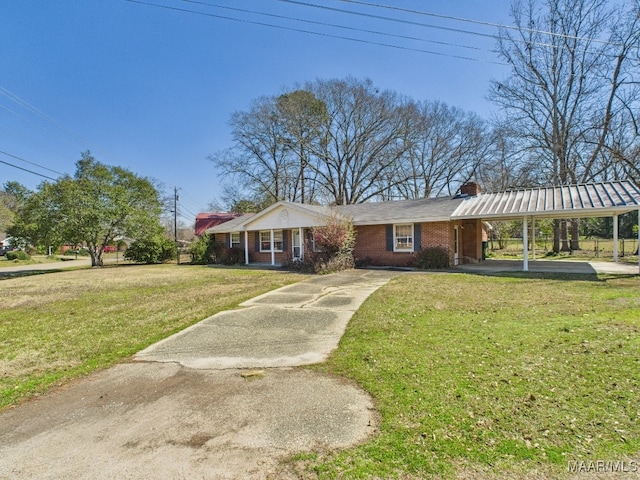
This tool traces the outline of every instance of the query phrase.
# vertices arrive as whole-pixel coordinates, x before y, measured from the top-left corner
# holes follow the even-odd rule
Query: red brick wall
[[[482,257],[482,245],[484,230],[484,226],[480,220],[466,220],[460,223],[462,227],[461,244],[461,263],[465,263],[471,261],[480,261]]]
[[[354,253],[355,258],[371,265],[382,266],[408,266],[415,257],[415,253],[409,252],[395,252],[386,250],[386,225],[355,226],[357,235]],[[453,264],[454,240],[454,223],[450,222],[421,223],[421,248],[434,247],[440,246],[449,250],[452,264]],[[477,260],[481,259],[481,244],[484,228],[480,221],[467,221],[458,224],[462,227],[460,231],[460,262],[464,262],[464,256]],[[248,236],[249,254],[250,263],[271,263],[271,252],[260,252],[255,250],[257,232],[249,232]],[[287,248],[285,252],[275,252],[275,263],[283,263],[291,258],[291,231],[286,231],[287,237]],[[310,252],[310,245],[305,245],[305,252]],[[225,235],[220,235],[220,239],[224,242]],[[240,246],[244,250],[244,241]]]
[[[249,232],[248,238],[249,258],[250,263],[271,263],[271,252],[260,252],[258,248],[256,252],[256,236],[258,236],[260,232]],[[291,256],[291,231],[288,230],[283,233],[288,236],[286,240],[287,247],[286,251],[280,252],[275,252],[275,262],[280,264],[289,260]],[[244,244],[240,246],[244,251]]]
[[[372,226],[356,226],[356,241],[354,251],[354,257],[358,260],[365,262],[366,264],[380,266],[405,266],[414,259],[413,253],[407,252],[400,252],[386,251],[386,225],[376,225]]]
[[[386,225],[375,225],[371,226],[356,226],[357,237],[354,252],[355,258],[371,265],[384,266],[407,266],[415,257],[415,253],[407,252],[395,252],[386,250]],[[453,225],[447,222],[421,223],[421,248],[440,246],[448,249],[453,261]]]
[[[432,223],[422,223],[422,248],[433,247],[442,247],[449,250],[452,260],[453,256],[454,247],[453,243],[454,239],[453,234],[453,224],[446,222],[436,222]]]

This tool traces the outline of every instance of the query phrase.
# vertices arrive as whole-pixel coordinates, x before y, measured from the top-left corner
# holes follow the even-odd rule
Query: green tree
[[[58,246],[63,243],[85,246],[91,256],[92,266],[101,266],[104,248],[117,237],[142,238],[151,238],[163,230],[160,222],[161,204],[159,194],[149,179],[142,178],[123,168],[107,166],[96,161],[89,152],[85,152],[77,163],[77,169],[74,177],[64,177],[54,183],[43,182],[39,191],[30,196],[17,216],[15,225],[9,230],[12,235],[26,239],[34,245],[49,245]]]
[[[14,181],[9,181],[4,184],[2,190],[0,190],[0,232],[6,232],[11,225],[13,224],[15,215],[22,207],[31,193],[28,189],[19,183]]]

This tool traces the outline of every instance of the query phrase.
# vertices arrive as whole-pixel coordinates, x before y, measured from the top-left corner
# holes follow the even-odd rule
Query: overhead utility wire
[[[471,57],[449,54],[422,49],[407,47],[379,42],[370,41],[349,37],[323,33],[260,22],[241,19],[186,9],[151,3],[138,0],[124,0],[128,2],[170,10],[188,13],[227,20],[279,29],[284,30],[330,38],[345,40],[366,44],[386,47],[400,50],[411,51],[428,54],[477,62],[499,65],[504,65],[506,64],[494,61],[483,60]]]
[[[104,152],[108,153],[105,149],[87,139],[80,134],[69,128],[29,103],[14,93],[1,86],[0,87],[0,93],[15,103],[45,120],[68,135],[72,136],[76,139],[89,144]]]
[[[4,164],[29,173],[48,179],[54,181],[56,181],[56,179],[27,169],[21,167],[2,160],[0,160],[0,163]]]
[[[326,26],[353,31],[409,40],[418,41],[446,46],[450,46],[475,50],[496,53],[496,50],[490,50],[475,46],[466,45],[440,41],[424,39],[424,38],[402,35],[383,32],[341,25],[311,20],[281,15],[273,14],[238,8],[221,5],[213,4],[201,1],[193,0],[181,0],[183,2],[223,9],[259,15],[286,20],[291,20],[299,22],[317,25]]]
[[[498,39],[496,35],[449,27],[418,22],[383,16],[348,10],[305,2],[293,0],[276,0],[282,2],[297,5],[342,13],[376,19],[422,27],[442,30],[487,38]],[[513,38],[514,42],[551,48],[554,49],[559,47],[551,43],[540,42],[536,41]],[[503,63],[494,62],[503,66]]]
[[[294,0],[276,0],[281,2],[324,10],[353,15],[376,19],[417,26],[430,28],[483,37],[488,38],[495,39],[495,35],[450,27],[447,27],[439,25],[428,24],[378,15],[360,12],[333,7]]]
[[[180,202],[180,205],[182,208],[184,210],[194,218],[198,215],[195,214],[186,207],[183,202]],[[182,216],[184,217],[182,218],[192,218],[190,217]]]
[[[621,44],[606,41],[588,37],[581,37],[558,33],[542,30],[490,22],[476,20],[459,17],[437,14],[404,8],[367,2],[356,0],[338,0],[343,2],[397,11],[431,17],[470,23],[486,26],[522,31],[526,31],[532,33],[537,33],[575,40],[586,40],[608,45],[617,46],[621,46]]]
[[[21,161],[38,167],[44,170],[46,170],[59,175],[62,176],[67,175],[63,173],[38,164],[34,162],[29,161],[23,158],[17,156],[0,150],[0,154],[2,154]]]

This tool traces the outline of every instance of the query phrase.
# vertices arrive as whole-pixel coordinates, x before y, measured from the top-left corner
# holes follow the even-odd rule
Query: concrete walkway
[[[243,303],[243,308],[219,313],[140,352],[135,356],[136,360],[170,363],[175,362],[187,367],[205,369],[287,367],[321,362],[337,346],[350,318],[371,293],[389,281],[396,273],[386,271],[354,270],[331,275],[315,277],[309,280],[275,290]]]

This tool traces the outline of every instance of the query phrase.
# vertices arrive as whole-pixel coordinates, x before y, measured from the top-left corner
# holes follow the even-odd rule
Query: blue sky
[[[405,23],[412,22],[492,35],[498,30],[494,27],[334,0],[302,0],[308,4],[358,12],[369,16],[351,14],[279,0],[139,0],[154,6],[120,0],[0,0],[0,153],[0,160],[55,178],[58,172],[72,174],[81,151],[90,150],[98,161],[130,169],[138,175],[157,179],[169,189],[180,188],[181,214],[186,223],[220,196],[222,180],[206,157],[231,145],[228,121],[233,111],[244,110],[259,96],[278,94],[297,83],[350,76],[370,79],[381,89],[390,89],[418,100],[438,100],[489,117],[496,110],[485,98],[491,78],[503,78],[509,71],[496,63],[495,41],[487,37]],[[509,0],[456,0],[452,1],[372,0],[368,3],[493,23],[509,23]],[[1,163],[0,184],[13,179],[34,190],[44,178]],[[222,8],[223,6],[285,17],[277,18]],[[463,44],[474,49],[431,43]],[[384,32],[384,36],[352,29]],[[374,43],[391,44],[401,48],[384,47]],[[342,25],[353,30],[334,27],[328,24]],[[316,35],[289,29],[314,31]],[[354,37],[358,42],[335,37]],[[412,41],[397,35],[419,38]],[[277,24],[280,28],[256,24]]]

